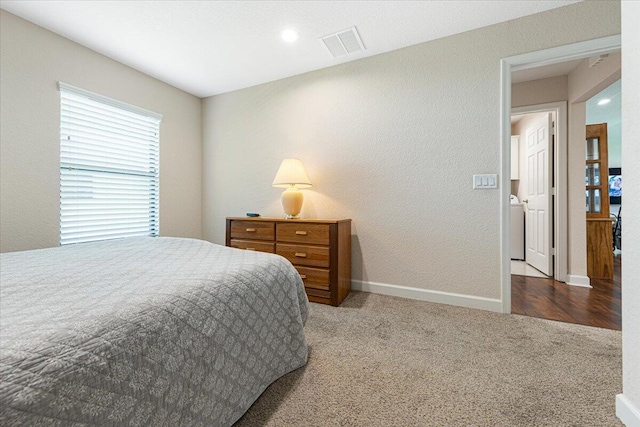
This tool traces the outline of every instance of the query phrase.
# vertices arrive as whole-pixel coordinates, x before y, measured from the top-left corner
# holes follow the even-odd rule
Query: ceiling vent
[[[351,28],[321,37],[321,39],[330,52],[335,58],[346,54],[364,50],[365,48],[355,26]]]
[[[593,57],[589,58],[589,68],[591,68],[595,67],[599,64],[606,58],[608,57],[608,54],[602,54],[604,55],[600,55],[597,57]]]

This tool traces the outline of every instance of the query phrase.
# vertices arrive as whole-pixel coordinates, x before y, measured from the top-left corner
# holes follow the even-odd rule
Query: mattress
[[[0,425],[117,425],[230,426],[243,414],[271,382],[306,363],[307,349],[303,329],[308,310],[308,303],[300,276],[288,261],[276,255],[237,250],[194,239],[149,238],[115,240],[0,255]]]

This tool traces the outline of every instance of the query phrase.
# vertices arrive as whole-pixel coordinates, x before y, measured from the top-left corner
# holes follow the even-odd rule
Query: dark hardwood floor
[[[552,279],[512,275],[512,313],[541,318],[617,330],[621,330],[621,255],[615,255],[614,260],[614,280],[592,279],[591,283],[592,289],[568,285]]]

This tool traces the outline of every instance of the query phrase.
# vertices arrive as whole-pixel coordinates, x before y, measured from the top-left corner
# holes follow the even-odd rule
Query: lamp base
[[[301,210],[303,202],[303,193],[296,188],[292,186],[286,189],[282,194],[282,204],[286,219],[293,219],[297,218]]]
[[[286,219],[298,219],[300,218],[299,215],[291,215],[287,214],[283,217]]]

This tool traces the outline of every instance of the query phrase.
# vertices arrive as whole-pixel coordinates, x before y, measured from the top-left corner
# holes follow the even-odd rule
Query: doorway
[[[586,102],[587,146],[589,149],[590,135],[592,152],[587,154],[586,194],[587,224],[587,268],[590,277],[612,280],[618,275],[622,260],[622,193],[623,189],[621,117],[621,80],[617,80]],[[595,155],[593,142],[600,141],[598,152],[604,151],[602,155]],[[597,235],[601,235],[604,241],[600,243]],[[597,252],[601,245],[603,250]],[[608,250],[607,246],[611,246],[612,250]]]
[[[564,252],[555,255],[555,248],[559,245],[553,238],[561,235],[560,225],[556,220],[554,191],[558,186],[555,171],[562,165],[555,165],[556,161],[560,156],[556,151],[563,150],[566,145],[566,103],[558,103],[554,106],[548,105],[521,107],[511,111],[511,192],[510,199],[511,221],[511,274],[515,275],[546,278],[553,277],[560,281],[565,281],[557,264],[562,263],[566,266],[566,259],[560,257]],[[560,124],[559,116],[563,116]]]
[[[541,67],[538,71],[530,70],[525,74],[535,80],[523,80],[521,73],[514,73],[513,96],[516,102],[527,103],[532,95],[525,96],[534,87],[537,96],[564,96],[568,100],[554,105],[529,105],[512,109],[511,122],[511,264],[512,312],[529,316],[614,329],[620,329],[620,256],[614,266],[612,228],[609,220],[607,123],[589,124],[595,121],[609,121],[614,126],[620,122],[619,114],[603,115],[604,109],[594,110],[592,104],[608,104],[620,94],[609,88],[583,102],[578,98],[583,92],[562,91],[570,85],[599,85],[598,75],[588,66],[592,61],[588,59]],[[586,230],[586,244],[582,257],[587,266],[585,275],[590,286],[576,288],[571,274],[567,274],[567,251],[571,242],[578,251],[575,236],[567,236],[566,230],[572,228]],[[586,139],[572,141],[579,145],[568,151],[566,130],[569,124],[581,128]],[[572,223],[560,220],[567,217],[567,207],[576,207],[576,198],[578,207],[586,210],[586,218],[574,218]],[[567,118],[567,104],[588,111],[588,115],[574,115],[572,124]],[[582,169],[577,173],[567,173],[572,163]],[[611,56],[609,66],[618,67],[617,57]],[[570,198],[567,190],[570,184],[577,189]],[[614,268],[619,272],[614,281]],[[525,226],[517,227],[518,221]],[[585,79],[586,74],[594,79]]]
[[[501,207],[502,219],[502,299],[504,312],[511,312],[512,293],[511,284],[511,210],[510,195],[519,191],[511,185],[511,152],[512,142],[511,113],[521,114],[543,112],[540,105],[533,105],[533,111],[518,111],[511,109],[511,85],[512,71],[531,70],[574,61],[569,67],[590,58],[620,51],[620,38],[615,36],[513,57],[502,60],[502,82],[503,86],[502,99],[502,191]],[[571,282],[575,285],[590,285],[587,276],[571,275],[567,269],[568,261],[560,262],[562,255],[566,257],[568,253],[567,217],[572,214],[561,204],[566,203],[568,190],[567,181],[567,157],[562,144],[551,144],[553,156],[551,160],[556,165],[564,165],[564,170],[559,166],[553,167],[550,177],[554,183],[551,187],[551,200],[548,204],[555,217],[549,239],[554,242],[551,253],[553,260],[549,278],[535,278],[535,280],[547,281],[547,290],[556,295],[566,291],[565,299],[568,304],[576,304],[580,299],[580,291],[594,295],[590,288],[582,288],[568,285],[563,282]],[[529,283],[523,283],[519,290],[513,290],[515,298],[523,288],[530,294],[534,294],[537,287]],[[570,116],[572,105],[567,105],[565,100],[565,117]],[[562,122],[557,114],[551,121],[561,126]],[[584,180],[584,158],[582,158],[582,174]],[[573,321],[567,318],[559,318],[554,320]],[[536,299],[544,299],[540,293]],[[547,105],[546,111],[554,110]],[[565,132],[570,128],[565,123]],[[569,99],[561,97],[557,100]],[[556,285],[562,288],[555,289]],[[574,163],[574,176],[576,171]]]
[[[510,273],[513,275],[553,279],[559,282],[568,282],[567,217],[567,166],[568,126],[567,101],[561,101],[544,104],[518,106],[511,109],[511,135],[510,228],[511,234]],[[516,76],[514,86],[514,96],[520,104],[528,103],[529,97],[518,95],[518,89],[523,88],[526,93],[532,89],[538,90],[549,83],[553,86],[549,93],[554,93],[558,88],[555,74],[568,72],[572,68],[560,63],[560,67],[548,67],[535,73],[528,72],[527,77],[535,79],[523,81],[520,76]],[[546,205],[542,209],[532,203],[532,195],[544,194]],[[547,144],[541,160],[539,147],[533,143],[543,141]],[[542,258],[542,266],[539,260],[531,260],[532,253]],[[541,125],[545,125],[540,136]]]

